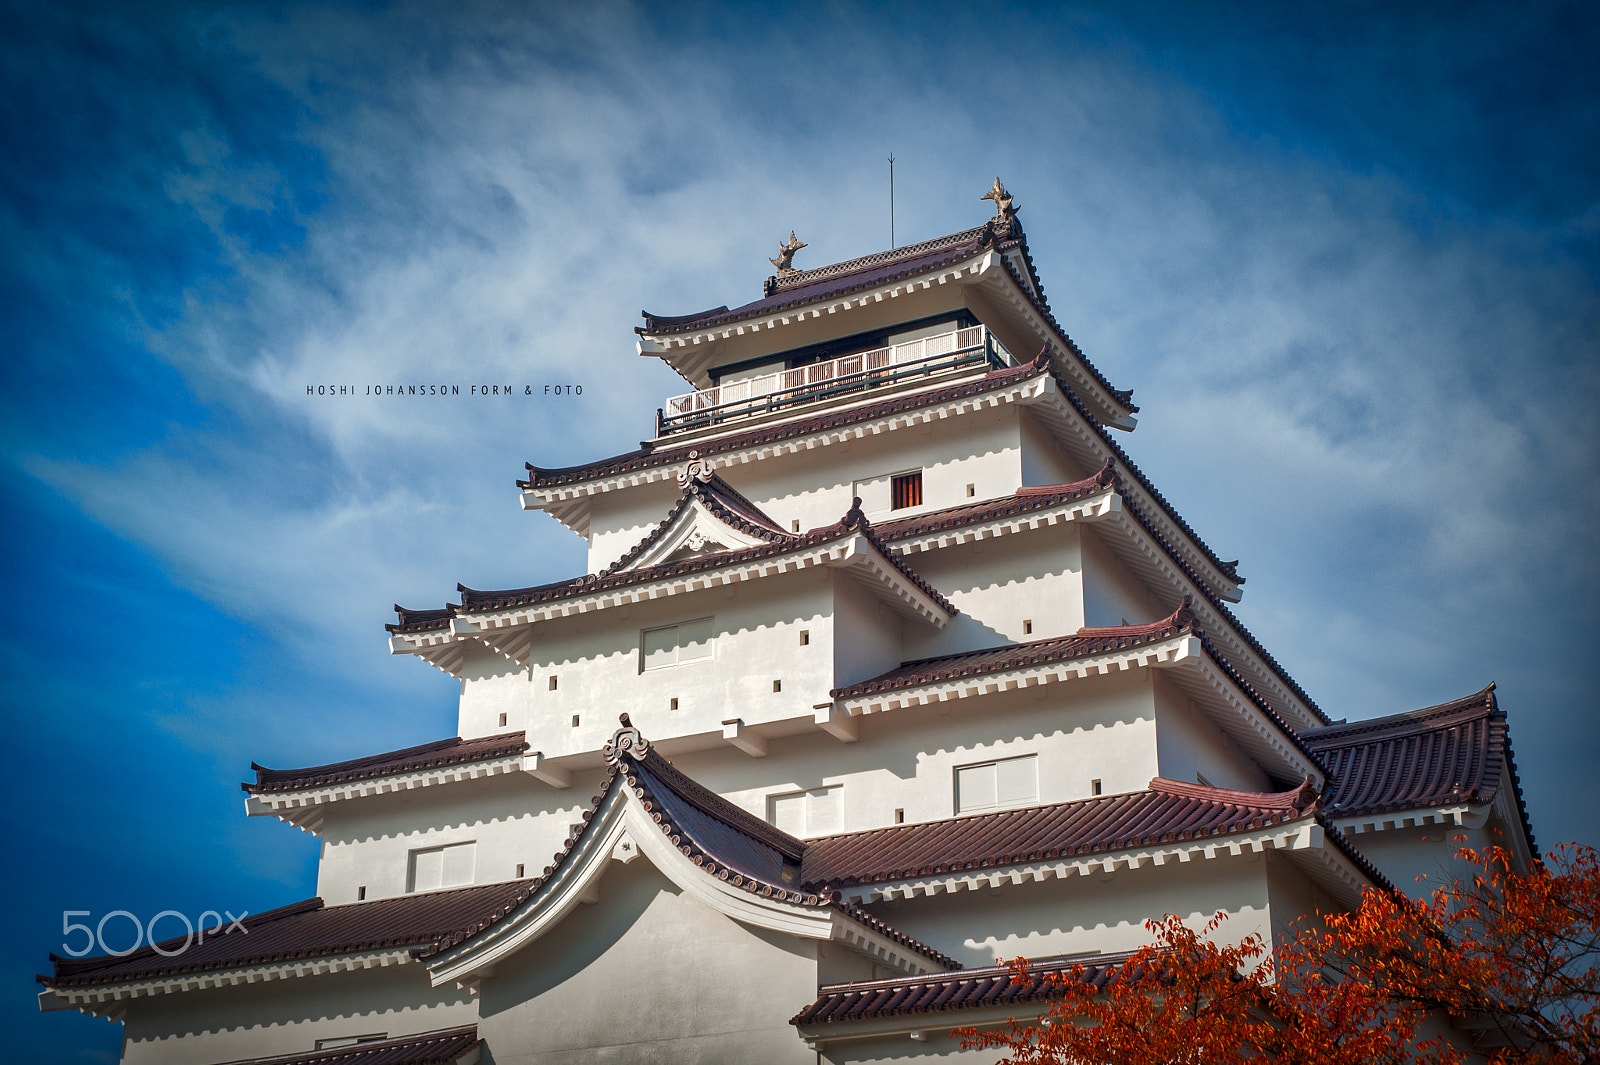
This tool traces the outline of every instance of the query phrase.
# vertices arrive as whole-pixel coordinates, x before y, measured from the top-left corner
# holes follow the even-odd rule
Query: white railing
[[[772,409],[795,402],[895,381],[904,377],[982,361],[997,361],[1003,365],[1014,365],[1012,357],[984,326],[976,326],[736,381],[668,398],[661,412],[659,435]]]

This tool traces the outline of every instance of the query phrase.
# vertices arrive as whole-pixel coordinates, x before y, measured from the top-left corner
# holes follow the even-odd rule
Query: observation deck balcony
[[[671,397],[657,413],[657,438],[686,433],[912,381],[960,375],[979,368],[985,370],[1015,366],[1016,360],[985,326],[975,326],[748,378]]]

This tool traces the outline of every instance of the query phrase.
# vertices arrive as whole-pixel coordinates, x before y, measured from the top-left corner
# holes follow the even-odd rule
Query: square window
[[[797,518],[792,521],[792,531],[796,533],[800,532],[800,522]]]
[[[469,884],[473,882],[475,861],[475,841],[459,843],[410,851],[407,891],[420,892]]]
[[[768,798],[768,821],[781,830],[795,836],[813,836],[842,831],[842,786],[831,786],[775,796]]]
[[[810,642],[810,637],[809,630],[801,630],[799,636],[799,641],[801,646],[807,646]]]
[[[505,728],[508,724],[508,716],[505,712],[498,715],[498,725]]]
[[[713,618],[703,618],[678,624],[643,630],[640,637],[640,672],[711,659],[714,655]]]
[[[1038,793],[1036,755],[1029,755],[955,768],[956,813],[966,813],[1017,806],[1036,801]]]
[[[314,1045],[315,1050],[338,1049],[384,1040],[388,1038],[387,1033],[375,1033],[366,1035],[331,1037],[317,1039]]]
[[[975,484],[970,483],[965,486],[966,491],[966,495],[969,499],[975,497]]]
[[[775,694],[781,692],[781,680],[774,680],[772,683],[772,690]]]
[[[905,474],[895,475],[891,480],[891,509],[898,510],[922,505],[923,500],[922,481],[922,471],[918,470]]]
[[[905,812],[903,808],[896,808],[894,812],[894,824],[903,824],[905,821]]]
[[[367,889],[364,885],[358,887],[357,901],[363,901],[366,899]]]
[[[679,701],[678,697],[672,697],[670,700],[670,709],[674,711],[679,710]]]
[[[1103,792],[1102,782],[1099,778],[1091,780],[1091,796],[1100,796]]]
[[[571,727],[579,727],[580,723],[580,715],[573,715],[571,719]]]
[[[525,863],[518,863],[516,866],[516,870],[515,875],[517,879],[522,879],[525,875]]]
[[[1033,632],[1033,623],[1031,619],[1025,619],[1023,622],[1023,635],[1031,635]]]
[[[548,690],[553,691],[558,690],[558,677],[555,675],[551,675],[548,680]]]

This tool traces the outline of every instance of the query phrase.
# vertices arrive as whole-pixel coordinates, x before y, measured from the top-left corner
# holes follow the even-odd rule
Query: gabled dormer
[[[713,467],[693,453],[678,478],[682,496],[667,517],[646,538],[604,571],[608,574],[645,569],[654,566],[720,553],[794,542],[800,538],[798,533],[787,531],[713,472]]]

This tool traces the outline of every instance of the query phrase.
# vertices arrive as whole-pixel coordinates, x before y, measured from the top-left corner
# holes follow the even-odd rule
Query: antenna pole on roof
[[[894,157],[892,153],[888,156],[889,170],[889,185],[891,216],[891,251],[895,246],[894,213],[894,190],[893,171]]]

